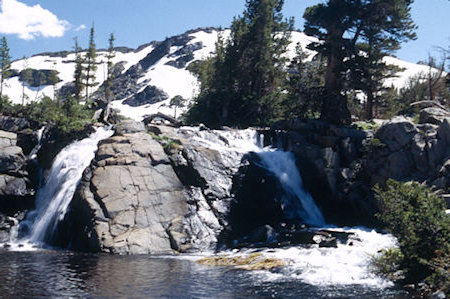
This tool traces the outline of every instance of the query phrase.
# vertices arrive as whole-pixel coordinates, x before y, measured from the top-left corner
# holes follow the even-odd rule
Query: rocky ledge
[[[322,246],[335,246],[338,237],[326,232],[319,233],[306,230],[302,223],[283,216],[276,178],[261,167],[256,154],[246,154],[231,147],[228,137],[236,132],[231,130],[215,131],[202,127],[192,128],[186,127],[176,128],[125,121],[118,125],[114,136],[101,142],[95,158],[84,174],[65,220],[65,246],[69,244],[75,249],[120,254],[160,254],[212,250],[225,246],[246,246],[248,242],[265,246],[272,244],[317,243]],[[299,121],[281,124],[264,134],[294,153],[305,184],[325,213],[327,222],[337,224],[369,224],[377,208],[371,189],[375,184],[382,184],[389,178],[405,181],[416,180],[427,183],[448,194],[450,183],[449,167],[450,151],[450,119],[443,119],[440,125],[428,124],[415,124],[405,117],[397,117],[369,131],[354,127],[337,127],[318,121]]]
[[[23,130],[28,123],[22,119],[7,117],[0,117],[0,134],[0,243],[8,241],[11,228],[23,218],[25,211],[33,206],[33,196],[35,192],[32,186],[33,185],[29,177],[29,172],[35,170],[32,166],[24,153],[24,149],[28,154],[28,148],[34,143],[28,138],[32,138],[32,132],[25,130],[17,133],[18,130]]]
[[[71,211],[66,218],[67,223],[71,223],[70,233],[66,234],[72,238],[68,241],[75,249],[107,252],[119,254],[165,254],[198,250],[212,249],[216,243],[221,227],[217,218],[203,195],[201,184],[206,180],[200,177],[189,177],[191,185],[183,183],[183,165],[189,164],[180,152],[190,152],[180,145],[175,152],[179,163],[178,167],[173,165],[174,161],[169,158],[161,144],[145,131],[143,123],[123,122],[117,127],[115,136],[101,142],[95,158],[91,165],[84,173],[83,179],[71,204]],[[204,167],[204,173],[218,171],[208,165]],[[192,159],[201,159],[202,155],[214,154],[210,152],[200,154],[196,151],[197,155]],[[211,187],[211,194],[219,195],[221,191]],[[191,173],[197,172],[190,168]],[[218,176],[212,172],[211,176]]]

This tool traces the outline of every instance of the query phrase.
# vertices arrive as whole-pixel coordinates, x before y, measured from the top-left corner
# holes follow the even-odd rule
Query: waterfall
[[[306,223],[313,226],[324,226],[325,222],[324,218],[320,210],[315,203],[311,195],[304,188],[301,176],[295,162],[295,158],[292,153],[279,150],[271,150],[269,147],[259,152],[258,155],[261,159],[261,166],[275,175],[286,193],[282,199],[282,208],[287,218],[294,219],[300,218]]]
[[[202,131],[197,128],[193,128],[185,127],[184,130],[189,130],[197,135],[193,138],[204,146],[218,151],[221,153],[234,153],[233,159],[240,161],[244,153],[254,152],[258,155],[262,162],[257,165],[272,173],[279,181],[283,189],[285,194],[282,199],[281,205],[286,217],[292,219],[301,219],[306,223],[312,226],[320,227],[326,225],[323,215],[311,196],[304,187],[301,176],[297,167],[295,157],[293,153],[275,149],[271,147],[264,147],[263,136],[253,129],[239,130],[218,130]]]
[[[29,234],[26,238],[30,243],[37,244],[42,244],[52,236],[55,231],[59,221],[63,219],[74,194],[77,186],[81,179],[83,172],[94,157],[97,149],[97,145],[100,140],[110,137],[113,133],[113,130],[99,128],[87,138],[73,143],[64,148],[56,157],[53,162],[47,181],[38,192],[36,198],[36,209],[28,214],[26,219],[20,224],[29,228]]]
[[[43,133],[46,127],[44,126],[37,131],[37,143],[35,147],[33,148],[28,156],[29,159],[36,159],[38,151],[39,151],[42,145],[42,139]]]

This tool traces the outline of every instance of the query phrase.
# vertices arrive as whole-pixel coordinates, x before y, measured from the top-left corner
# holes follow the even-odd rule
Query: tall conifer
[[[195,104],[190,110],[187,116],[190,121],[201,121],[213,126],[222,125],[233,125],[242,126],[266,124],[280,116],[280,105],[283,94],[283,69],[286,62],[283,55],[289,42],[290,32],[292,28],[292,20],[284,21],[281,12],[284,0],[247,0],[243,15],[235,18],[232,23],[230,38],[226,40],[219,38],[216,47],[216,55],[195,69],[201,82],[201,90]]]
[[[94,31],[94,27],[92,26],[90,31],[89,46],[86,53],[84,60],[84,71],[83,75],[85,90],[85,99],[87,103],[89,96],[89,88],[98,85],[95,81],[96,77],[95,78],[95,73],[97,69],[96,54],[95,36]]]
[[[322,107],[322,118],[340,124],[348,124],[351,120],[346,99],[343,94],[344,82],[344,76],[355,66],[352,62],[356,61],[360,63],[364,61],[360,55],[375,55],[366,62],[372,63],[378,70],[383,64],[378,62],[386,55],[399,47],[400,42],[415,38],[415,26],[411,18],[410,9],[413,0],[329,0],[325,3],[321,3],[307,8],[304,14],[305,21],[305,33],[319,38],[320,42],[312,43],[309,48],[317,51],[327,57],[327,65],[324,101]],[[369,45],[374,50],[369,53],[361,51]],[[369,72],[365,72],[366,79],[372,77]]]
[[[75,88],[74,94],[75,98],[79,104],[81,99],[81,95],[84,88],[83,79],[83,62],[84,60],[81,54],[81,49],[78,43],[78,39],[74,37],[75,44],[74,48],[75,52],[75,60],[74,81],[74,90]]]
[[[115,53],[114,46],[115,37],[113,33],[111,33],[110,36],[109,41],[109,45],[107,57],[107,73],[105,83],[105,97],[106,103],[108,103],[112,100],[112,96],[113,96],[111,88],[112,88],[113,74],[113,58],[115,57]]]
[[[10,50],[8,46],[6,37],[4,36],[3,35],[2,42],[0,48],[0,98],[1,100],[3,93],[4,82],[11,74],[11,57],[9,53]]]

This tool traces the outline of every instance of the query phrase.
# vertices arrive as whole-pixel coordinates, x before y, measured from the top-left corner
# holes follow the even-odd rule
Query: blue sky
[[[228,27],[234,17],[243,11],[246,0],[45,0],[41,1],[31,0],[1,0],[0,25],[0,35],[6,35],[13,59],[48,51],[70,50],[73,46],[73,38],[77,36],[81,45],[86,48],[91,25],[95,24],[97,48],[106,48],[110,32],[115,33],[117,46],[126,46],[134,48],[142,44],[155,40],[160,40],[198,27],[215,26]],[[428,53],[436,53],[435,46],[448,48],[450,44],[450,0],[416,0],[412,9],[413,18],[419,27],[417,40],[403,45],[396,55],[402,59],[412,62],[426,59]],[[302,15],[306,7],[322,2],[317,0],[285,0],[284,15],[296,17],[296,29],[303,29]]]

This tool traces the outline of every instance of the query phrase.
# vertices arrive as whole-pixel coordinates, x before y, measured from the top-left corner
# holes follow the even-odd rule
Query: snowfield
[[[165,55],[146,69],[143,69],[135,83],[139,86],[138,92],[143,91],[147,86],[152,85],[163,91],[168,95],[168,99],[154,104],[149,104],[133,107],[123,103],[130,95],[117,98],[112,104],[113,108],[118,109],[123,116],[141,121],[144,115],[160,112],[174,116],[174,108],[169,106],[170,99],[176,95],[180,95],[189,101],[195,96],[199,89],[199,83],[195,76],[186,69],[192,61],[205,59],[215,52],[215,44],[220,34],[225,39],[229,37],[230,30],[219,31],[215,29],[198,29],[185,34],[189,41],[183,45],[170,47]],[[26,59],[17,60],[12,63],[11,68],[19,72],[27,67],[38,70],[56,70],[61,81],[55,87],[59,89],[73,80],[75,54],[71,53],[62,57],[52,57],[48,55],[37,55]],[[31,87],[19,80],[18,75],[5,81],[4,94],[8,95],[11,101],[17,104],[22,103],[23,90],[27,96],[25,103],[38,100],[45,95],[54,97],[54,87],[47,85],[39,87]],[[428,66],[406,62],[394,57],[386,57],[385,61],[405,69],[396,77],[385,80],[385,85],[400,88],[404,87],[410,77],[422,73],[427,73],[429,70]],[[123,64],[122,76],[126,76],[126,72],[157,50],[157,43],[152,43],[126,53],[116,51],[113,62]],[[318,39],[305,35],[304,33],[295,31],[291,36],[292,42],[288,48],[286,55],[290,58],[294,58],[296,46],[299,42],[311,59],[315,53],[306,49],[307,45]],[[192,46],[201,41],[201,48],[192,52],[194,59],[188,62],[184,67],[179,68],[166,64],[170,62],[174,62],[183,55],[178,55],[173,54],[184,47]],[[97,86],[89,90],[91,94],[100,87],[106,77],[106,71],[107,51],[97,51],[97,57],[98,67],[96,73]],[[177,109],[178,116],[183,109]]]

